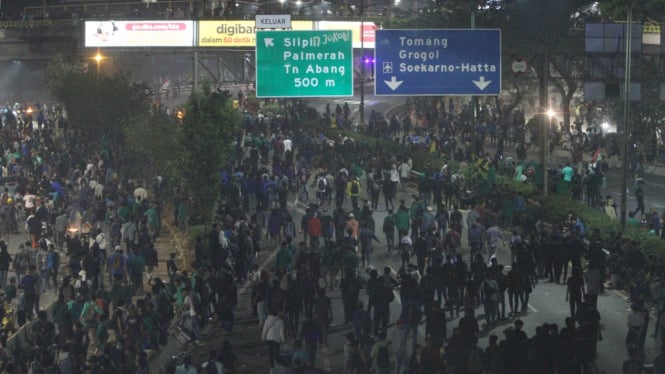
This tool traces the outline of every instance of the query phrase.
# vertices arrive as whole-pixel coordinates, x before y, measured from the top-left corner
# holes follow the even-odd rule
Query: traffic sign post
[[[375,58],[376,68],[375,95],[497,95],[501,93],[501,34],[499,29],[415,29],[411,30],[376,30]]]
[[[323,31],[256,31],[256,87],[257,97],[336,97],[353,95],[353,56],[351,30],[335,30]]]

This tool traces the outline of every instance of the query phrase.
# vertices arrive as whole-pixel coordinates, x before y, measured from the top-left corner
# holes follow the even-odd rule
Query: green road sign
[[[257,97],[320,97],[353,96],[353,62],[352,35],[350,30],[308,31],[256,31],[256,81]]]

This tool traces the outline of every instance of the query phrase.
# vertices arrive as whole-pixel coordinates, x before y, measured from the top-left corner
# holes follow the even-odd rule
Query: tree
[[[202,90],[192,93],[184,108],[184,117],[180,126],[176,146],[180,150],[174,156],[179,157],[177,171],[178,181],[182,182],[187,194],[192,200],[192,216],[204,223],[208,223],[211,218],[216,204],[220,196],[220,171],[226,164],[234,140],[242,120],[240,113],[232,107],[233,100],[231,94],[227,92],[212,91],[209,86],[204,84]]]
[[[122,128],[125,141],[123,145],[133,158],[139,161],[135,166],[142,166],[147,165],[152,171],[163,176],[172,177],[177,174],[179,156],[182,152],[177,145],[177,141],[179,134],[179,121],[175,116],[169,115],[163,110],[156,108],[152,111],[141,113],[129,119]],[[145,170],[136,170],[136,172],[145,174]]]
[[[129,119],[148,112],[150,108],[148,87],[143,83],[132,82],[128,74],[122,73],[111,75],[99,74],[78,64],[68,62],[60,58],[56,58],[46,67],[47,85],[53,95],[67,110],[69,124],[74,129],[82,130],[87,139],[98,140],[105,136],[112,140],[120,140],[122,136],[122,127],[128,123]]]
[[[665,14],[665,1],[661,0],[606,0],[599,3],[599,10],[604,17],[613,20],[618,20],[622,21],[626,20],[628,8],[632,5],[634,14],[641,14],[652,19],[661,20]]]

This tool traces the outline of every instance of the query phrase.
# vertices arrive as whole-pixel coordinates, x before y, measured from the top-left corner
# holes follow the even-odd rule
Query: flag
[[[598,160],[600,156],[601,151],[601,147],[599,146],[592,156],[591,163],[596,163]]]

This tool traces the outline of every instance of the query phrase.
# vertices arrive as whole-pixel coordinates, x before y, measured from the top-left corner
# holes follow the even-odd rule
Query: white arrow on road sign
[[[266,38],[264,39],[265,45],[265,47],[273,47],[274,45],[273,40],[275,39],[271,38]]]
[[[478,81],[474,80],[473,81],[473,82],[481,91],[485,89],[491,82],[492,81],[485,81],[485,80],[484,76],[480,76],[480,78]]]
[[[390,81],[384,81],[388,87],[392,89],[393,91],[397,89],[403,82],[404,81],[397,81],[395,76],[392,76]]]

